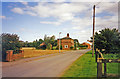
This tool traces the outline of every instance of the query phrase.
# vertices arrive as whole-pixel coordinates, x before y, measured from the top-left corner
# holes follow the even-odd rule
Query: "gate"
[[[105,59],[100,51],[100,50],[96,49],[96,55],[97,69],[97,77],[108,77],[107,72],[107,63],[120,63],[120,59]],[[104,64],[104,73],[102,73],[102,64]],[[101,50],[103,51],[105,50],[103,49]]]

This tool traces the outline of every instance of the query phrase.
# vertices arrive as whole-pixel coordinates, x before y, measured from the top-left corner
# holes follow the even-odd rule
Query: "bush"
[[[21,53],[21,50],[13,50],[13,54],[17,54]]]
[[[58,47],[57,45],[56,50],[59,50],[59,46]],[[60,49],[62,50],[63,49],[61,44]]]
[[[51,48],[53,49],[51,50],[56,50],[56,46],[55,46]]]
[[[87,49],[87,47],[81,47],[81,49]]]
[[[35,47],[38,49],[46,50],[44,49],[46,49],[46,45],[42,45],[42,46]]]
[[[120,32],[119,34],[118,30],[114,29],[110,30],[112,29],[106,28],[108,29],[104,29],[98,32],[100,33],[97,33],[96,31],[95,36],[95,44],[94,42],[95,46],[95,50],[97,48],[100,50],[105,49],[105,52],[103,53],[120,53],[120,39],[119,41],[120,37]]]
[[[3,61],[6,57],[6,51],[9,50],[18,50],[22,47],[19,41],[19,39],[18,35],[14,34],[3,33],[0,37],[2,38],[2,55]]]
[[[47,49],[51,49],[51,44],[49,42],[46,47]]]
[[[86,48],[89,46],[85,45],[80,44],[80,49],[88,49]]]
[[[72,46],[70,47],[71,51],[74,47]]]

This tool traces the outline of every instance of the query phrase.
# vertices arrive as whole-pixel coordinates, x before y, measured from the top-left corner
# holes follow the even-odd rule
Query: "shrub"
[[[59,48],[59,46],[57,46],[56,49],[57,51]],[[61,44],[60,49],[62,50],[63,49]]]
[[[120,53],[120,33],[117,31],[119,30],[113,29],[112,30],[108,28],[106,29],[104,29],[98,32],[100,33],[97,33],[96,31],[95,36],[95,44],[94,42],[95,46],[95,50],[97,48],[100,50],[105,49],[105,52],[103,53]]]
[[[72,46],[70,47],[71,51],[74,47]]]
[[[14,34],[3,33],[0,37],[2,38],[2,55],[3,61],[6,57],[6,51],[9,50],[19,50],[21,48],[21,44],[20,44],[18,35]]]

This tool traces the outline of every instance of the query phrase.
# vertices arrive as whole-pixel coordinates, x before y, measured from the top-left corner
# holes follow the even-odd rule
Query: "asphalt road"
[[[88,49],[86,50],[79,50],[66,52],[53,56],[49,56],[45,58],[34,60],[27,62],[20,62],[19,64],[7,65],[15,62],[8,62],[6,67],[6,64],[3,63],[2,70],[2,76],[5,77],[56,77],[60,76],[61,73],[65,71],[64,70],[78,58],[89,50]]]

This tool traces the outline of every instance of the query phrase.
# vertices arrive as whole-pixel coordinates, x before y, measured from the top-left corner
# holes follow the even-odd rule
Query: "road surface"
[[[22,62],[18,64],[8,65],[6,66],[3,62],[2,71],[2,76],[5,77],[56,77],[60,76],[61,73],[65,71],[64,70],[78,58],[89,50],[88,49],[86,50],[79,50],[66,52],[53,56],[49,56],[45,58],[34,60],[27,62],[22,63],[24,62]],[[13,63],[15,62],[7,62],[7,64]]]

